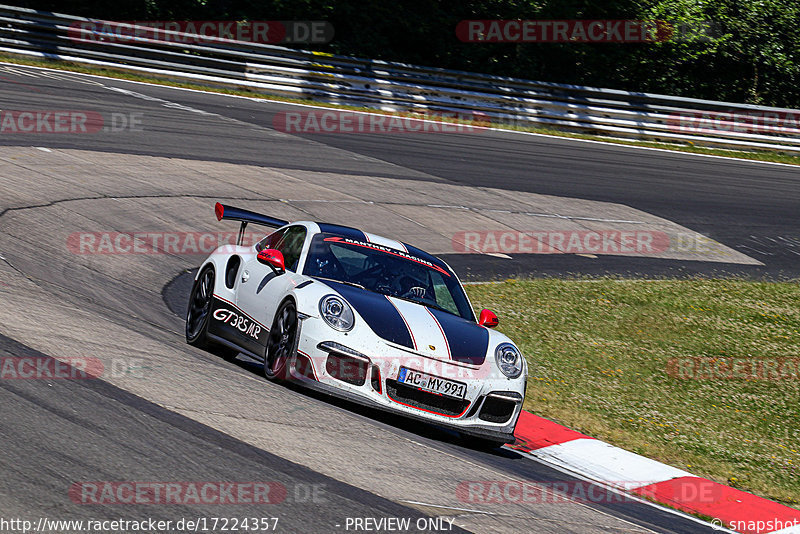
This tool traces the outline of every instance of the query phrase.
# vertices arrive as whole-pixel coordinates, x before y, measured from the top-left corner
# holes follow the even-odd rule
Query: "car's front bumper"
[[[309,318],[302,321],[296,359],[290,366],[290,373],[293,379],[310,388],[359,403],[452,429],[464,434],[498,442],[509,443],[514,441],[514,429],[522,408],[525,386],[525,377],[514,380],[499,375],[488,361],[479,367],[462,365],[457,362],[437,360],[391,347],[381,340],[334,333],[317,318]],[[461,400],[430,393],[399,382],[398,375],[401,367],[464,382],[467,386],[465,397]],[[331,349],[331,343],[340,346],[341,350]],[[351,345],[369,348],[356,350]]]

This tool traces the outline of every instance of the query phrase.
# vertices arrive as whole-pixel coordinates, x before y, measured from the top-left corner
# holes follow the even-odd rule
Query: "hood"
[[[482,365],[485,359],[489,342],[489,333],[486,328],[458,316],[419,304],[388,296],[340,283],[326,280],[323,282],[344,297],[375,334],[385,340],[441,360],[449,360],[476,365]]]

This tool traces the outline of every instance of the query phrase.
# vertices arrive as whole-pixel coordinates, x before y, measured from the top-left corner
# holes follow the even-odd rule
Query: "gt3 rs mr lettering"
[[[262,327],[252,321],[248,318],[233,311],[225,308],[221,308],[214,311],[213,315],[214,319],[222,322],[257,340],[259,339],[259,334],[261,333]]]

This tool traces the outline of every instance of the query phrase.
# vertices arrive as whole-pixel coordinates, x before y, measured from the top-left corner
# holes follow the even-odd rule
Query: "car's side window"
[[[300,260],[300,254],[303,250],[303,244],[306,239],[306,230],[305,226],[291,226],[270,234],[256,244],[256,250],[261,251],[267,248],[272,248],[280,250],[283,255],[283,260],[286,264],[286,269],[293,271],[297,271],[297,265]]]
[[[272,233],[260,241],[256,246],[256,250],[259,251],[266,249],[276,249],[282,252],[287,270],[296,271],[303,246],[307,233],[306,227],[301,226],[293,226]]]
[[[295,272],[298,266],[299,260],[305,240],[307,232],[306,228],[302,226],[292,226],[287,229],[277,245],[271,248],[276,248],[282,252],[287,270]]]
[[[277,248],[277,246],[283,236],[288,229],[283,229],[272,233],[267,236],[260,241],[256,246],[256,250],[260,252],[262,250],[270,248]]]

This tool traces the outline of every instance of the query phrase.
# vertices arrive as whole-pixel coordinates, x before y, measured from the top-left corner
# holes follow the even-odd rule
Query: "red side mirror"
[[[276,249],[262,249],[257,256],[257,260],[261,263],[269,266],[279,272],[279,274],[285,271],[285,261],[282,252]]]
[[[493,328],[499,325],[499,321],[495,313],[487,309],[483,309],[480,313],[479,320],[479,324],[487,328]]]

